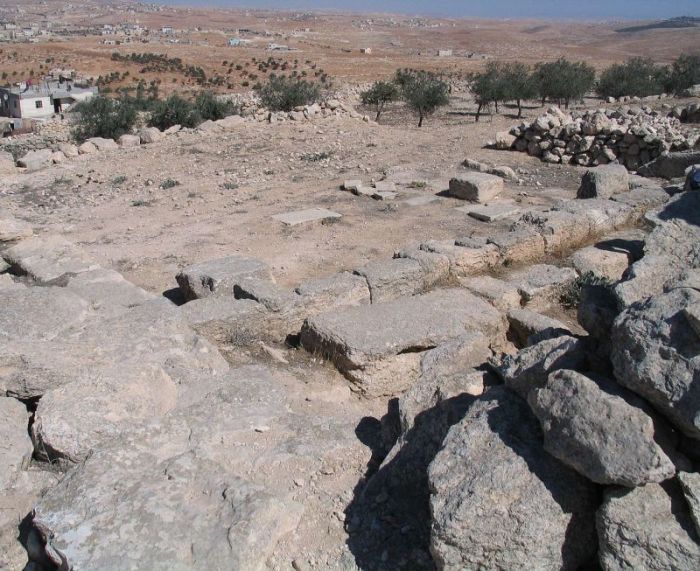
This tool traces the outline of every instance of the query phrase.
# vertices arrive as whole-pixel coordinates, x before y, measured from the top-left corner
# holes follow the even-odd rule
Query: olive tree
[[[667,91],[672,93],[679,94],[696,84],[700,84],[700,54],[683,54],[674,61],[671,67],[670,72],[665,85]]]
[[[583,62],[571,62],[561,57],[557,61],[537,64],[534,75],[538,92],[543,104],[548,100],[556,101],[561,105],[562,101],[567,109],[571,100],[581,99],[593,86],[595,82],[595,70],[589,65]]]
[[[269,79],[266,84],[256,86],[255,90],[258,94],[264,106],[273,111],[283,111],[287,112],[291,111],[296,107],[315,103],[320,98],[320,89],[316,84],[300,78],[272,75]]]
[[[73,109],[79,115],[72,133],[73,137],[80,142],[93,137],[98,137],[116,139],[122,135],[130,132],[137,119],[137,111],[134,105],[127,99],[112,99],[102,96],[97,96],[77,104]]]
[[[667,68],[655,64],[651,59],[637,57],[629,59],[626,63],[615,64],[603,71],[597,86],[597,91],[601,97],[637,96],[642,97],[659,94],[664,90],[664,85],[667,81],[668,72]]]
[[[431,72],[416,70],[399,70],[396,75],[395,81],[400,87],[403,98],[411,109],[419,116],[418,127],[422,127],[424,119],[433,113],[440,107],[449,104],[449,85],[437,75]]]
[[[397,100],[400,96],[399,89],[395,83],[386,81],[377,81],[369,88],[361,93],[362,104],[374,107],[376,111],[376,115],[375,120],[378,122],[386,104]]]

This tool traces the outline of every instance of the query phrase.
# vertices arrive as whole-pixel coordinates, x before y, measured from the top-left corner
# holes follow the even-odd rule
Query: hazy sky
[[[601,20],[606,19],[662,19],[681,15],[700,16],[700,0],[333,0],[329,1],[313,0],[160,0],[166,3],[179,5],[295,9],[320,9],[350,11],[396,12],[400,13],[468,17],[501,18],[532,18]]]

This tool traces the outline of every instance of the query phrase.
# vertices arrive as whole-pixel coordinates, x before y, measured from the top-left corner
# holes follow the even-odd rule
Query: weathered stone
[[[427,277],[421,264],[416,260],[405,258],[396,258],[389,260],[380,260],[369,263],[355,271],[356,274],[365,278],[369,287],[372,303],[390,300],[423,292],[428,284],[426,279]]]
[[[675,152],[663,154],[649,163],[642,166],[638,171],[640,175],[648,177],[655,177],[669,179],[685,176],[685,169],[695,164],[700,164],[700,151],[694,150],[689,151]]]
[[[700,439],[700,387],[698,380],[700,373],[700,338],[688,322],[684,312],[685,308],[700,301],[700,292],[686,287],[652,297],[645,302],[628,308],[615,321],[612,332],[612,359],[616,378],[620,383],[649,401],[674,424],[689,436]]]
[[[141,130],[138,135],[140,139],[141,144],[148,144],[153,143],[160,140],[165,136],[158,128],[154,127],[149,127]]]
[[[324,208],[312,208],[299,211],[288,212],[272,216],[272,218],[279,221],[288,226],[295,226],[299,225],[341,219],[342,215]]]
[[[345,180],[343,183],[342,188],[347,191],[354,191],[359,187],[363,185],[362,180],[358,179],[354,179],[350,180]]]
[[[269,311],[276,312],[293,312],[299,305],[300,299],[298,294],[287,290],[270,281],[271,280],[252,278],[245,278],[235,285],[233,293],[236,299],[251,299],[265,306]]]
[[[140,288],[128,281],[118,272],[101,268],[96,270],[92,270],[69,276],[62,280],[59,285],[64,285],[67,290],[75,293],[90,303],[93,309],[107,311],[119,311],[138,306],[155,299],[155,295]]]
[[[520,208],[514,203],[509,204],[495,203],[483,206],[470,206],[457,208],[457,210],[465,212],[471,217],[484,222],[492,222],[508,218],[514,218],[520,212]]]
[[[544,340],[521,350],[515,355],[506,355],[499,366],[495,370],[508,387],[526,400],[531,390],[543,386],[551,372],[562,369],[580,369],[586,364],[586,356],[582,342],[570,336],[564,335],[559,337]]]
[[[186,322],[196,330],[208,337],[227,342],[231,342],[235,345],[248,345],[258,340],[266,340],[279,335],[280,331],[270,331],[270,318],[269,313],[263,305],[252,300],[238,300],[231,296],[213,296],[191,301],[177,309]]]
[[[488,242],[496,247],[504,264],[522,264],[541,260],[544,256],[545,250],[545,243],[541,234],[534,229],[526,228],[518,228],[517,230],[496,235],[488,238]]]
[[[182,270],[176,277],[178,283],[186,299],[191,300],[211,296],[219,296],[223,295],[232,296],[234,286],[247,278],[265,279],[272,280],[272,276],[268,265],[258,259],[237,255],[213,260],[193,265]]]
[[[26,274],[39,283],[49,283],[68,274],[77,274],[99,268],[95,260],[78,247],[59,236],[43,236],[25,239],[5,251],[2,256],[19,272]]]
[[[418,296],[326,313],[309,318],[302,329],[301,342],[308,351],[319,353],[332,360],[338,369],[365,394],[375,396],[402,393],[419,375],[421,352],[469,332],[482,332],[495,346],[502,340],[504,325],[502,317],[492,306],[463,290],[439,290]]]
[[[101,151],[115,150],[119,148],[119,145],[112,139],[97,137],[88,139],[88,142],[92,143],[97,149],[98,151],[103,152]]]
[[[98,149],[96,145],[89,141],[85,141],[80,145],[78,147],[78,151],[80,155],[94,154],[98,152]]]
[[[87,302],[78,296],[61,288],[35,288],[17,288],[3,289],[1,294],[2,302],[2,311],[0,311],[0,342],[7,340],[50,339],[57,337],[63,331],[84,321],[88,315],[89,306]]]
[[[517,306],[517,308],[511,308],[507,313],[507,318],[510,326],[509,335],[512,341],[520,346],[526,346],[535,344],[545,339],[549,339],[571,334],[570,329],[563,323],[555,319],[528,309],[522,309]]]
[[[611,381],[595,381],[579,373],[569,370],[560,370],[550,374],[544,387],[532,390],[527,398],[543,429],[545,450],[595,483],[633,487],[666,480],[675,474],[675,467],[654,439],[654,423],[649,416],[626,400],[618,387]]]
[[[629,191],[629,177],[627,169],[620,165],[605,165],[588,170],[583,176],[581,180],[581,185],[577,194],[577,198],[585,199],[588,198],[609,198],[614,194]]]
[[[508,277],[508,281],[516,287],[521,295],[524,303],[535,306],[543,306],[556,301],[563,290],[576,279],[577,274],[574,269],[566,267],[560,267],[544,264],[536,264],[524,270],[513,273]]]
[[[431,552],[439,569],[450,570],[481,568],[508,569],[523,568],[554,569],[577,569],[591,563],[596,551],[593,518],[596,502],[596,493],[593,486],[575,472],[547,454],[542,448],[537,422],[525,403],[502,387],[494,387],[472,405],[463,420],[451,428],[441,449],[429,469],[432,521]]]
[[[348,272],[343,272],[326,277],[313,279],[302,282],[295,291],[302,297],[302,303],[313,308],[318,312],[337,306],[350,306],[370,304],[370,291],[365,278]]]
[[[245,119],[239,115],[231,115],[216,121],[217,124],[225,130],[232,130],[239,127],[245,123]],[[166,133],[171,135],[172,133]]]
[[[495,143],[496,149],[503,150],[508,150],[512,147],[516,140],[516,137],[511,134],[507,131],[496,132]]]
[[[141,145],[141,138],[137,135],[124,134],[119,137],[117,142],[119,146],[123,148],[134,147]]]
[[[65,142],[61,142],[63,143],[59,143],[58,148],[67,158],[74,158],[80,155],[77,146],[71,143]]]
[[[17,161],[17,166],[26,168],[29,171],[35,171],[50,166],[52,163],[52,157],[53,151],[50,149],[42,149],[40,150],[34,150],[27,153]]]
[[[0,440],[2,444],[0,448],[0,492],[5,493],[19,472],[27,467],[31,459],[33,448],[27,432],[29,417],[26,406],[16,399],[1,396],[0,401]]]
[[[53,164],[59,164],[65,161],[66,160],[66,156],[60,151],[55,151],[52,153],[52,157],[51,159]]]
[[[473,172],[461,174],[450,180],[449,187],[449,191],[450,195],[460,199],[477,202],[487,202],[495,197],[502,192],[504,188],[503,181],[500,177],[483,173]]]
[[[396,189],[396,185],[394,181],[386,180],[384,181],[377,181],[374,183],[374,187],[377,193],[382,192],[390,192],[395,193]]]
[[[8,242],[17,240],[31,236],[33,232],[31,225],[24,221],[17,219],[8,211],[0,209],[0,242]]]
[[[503,312],[520,307],[521,299],[520,293],[516,287],[509,283],[489,276],[477,276],[479,277],[460,278],[459,283],[472,293],[484,299]]]
[[[434,254],[438,254],[446,257],[449,263],[449,274],[458,277],[468,276],[480,273],[498,264],[499,260],[498,247],[486,243],[486,240],[476,241],[469,239],[460,239],[455,241],[432,241],[421,244],[419,249]]]
[[[6,176],[7,175],[12,175],[17,173],[15,166],[15,161],[12,154],[7,151],[0,151],[0,175]]]
[[[684,496],[688,505],[691,517],[695,525],[696,532],[700,537],[700,474],[687,472],[679,472],[678,477]]]
[[[424,206],[440,200],[440,197],[431,194],[429,195],[420,195],[409,198],[401,203],[411,206]]]
[[[630,261],[628,254],[624,252],[618,252],[600,248],[595,246],[590,246],[577,251],[572,256],[572,263],[574,267],[581,275],[592,274],[597,277],[607,279],[614,282],[620,280],[629,265]]]
[[[627,569],[696,569],[700,563],[700,541],[685,507],[682,494],[676,485],[670,483],[665,485],[651,484],[629,490],[618,488],[608,488],[605,499],[597,515],[597,525],[600,551],[599,556],[602,568],[607,571]]]

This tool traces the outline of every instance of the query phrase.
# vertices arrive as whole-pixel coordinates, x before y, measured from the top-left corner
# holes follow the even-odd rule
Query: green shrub
[[[399,99],[400,95],[399,89],[395,83],[384,81],[377,81],[367,90],[361,93],[362,104],[374,107],[376,111],[375,121],[379,121],[382,112],[386,104]]]
[[[285,76],[271,76],[265,84],[257,86],[256,90],[264,106],[272,111],[283,111],[288,112],[299,106],[314,104],[320,98],[320,90],[318,86],[306,80],[298,78],[288,78]]]
[[[165,178],[160,184],[160,188],[163,189],[168,189],[173,188],[180,185],[180,182],[174,179],[170,178]]]
[[[240,113],[240,108],[232,102],[219,99],[210,91],[206,91],[198,94],[194,103],[195,108],[202,120],[212,120],[214,121],[222,119],[228,116]]]
[[[567,109],[571,100],[581,99],[593,86],[595,82],[595,70],[589,65],[583,62],[571,62],[561,57],[557,62],[538,63],[534,73],[534,80],[540,97],[543,103],[547,100],[557,101],[560,106],[562,101]]]
[[[181,97],[176,94],[172,94],[167,99],[157,102],[152,110],[149,125],[164,130],[175,125],[180,125],[184,127],[195,127],[203,121],[195,106],[190,102]]]
[[[79,115],[75,126],[72,132],[73,137],[80,142],[93,137],[98,137],[116,139],[122,135],[130,132],[137,119],[137,112],[134,106],[126,99],[116,100],[101,96],[97,96],[78,104],[73,108]]]
[[[576,308],[580,305],[582,292],[586,287],[596,286],[605,287],[609,287],[613,284],[609,279],[597,276],[592,272],[588,272],[578,277],[563,290],[560,295],[560,303],[566,308]]]
[[[407,104],[419,117],[418,127],[421,127],[425,118],[433,113],[440,107],[449,104],[449,85],[434,73],[425,71],[408,69],[396,71],[395,83],[400,86],[402,95]]]
[[[610,97],[635,96],[642,97],[663,93],[664,85],[667,81],[667,69],[657,65],[650,59],[636,57],[631,59],[624,63],[612,65],[603,72],[597,86],[597,91],[601,97]]]
[[[676,59],[672,65],[665,86],[667,92],[672,93],[679,94],[696,84],[700,84],[700,54],[691,55],[689,54],[683,54]]]

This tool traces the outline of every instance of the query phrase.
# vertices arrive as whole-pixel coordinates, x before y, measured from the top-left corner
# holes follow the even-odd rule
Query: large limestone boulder
[[[595,198],[610,198],[615,194],[629,191],[629,175],[627,170],[624,166],[618,165],[603,165],[587,171],[582,177],[580,186],[576,197],[582,199]]]
[[[517,345],[522,347],[536,344],[543,340],[555,338],[565,335],[571,334],[570,328],[560,321],[537,312],[532,311],[528,309],[513,309],[507,312],[507,317],[509,324],[509,339]]]
[[[503,316],[489,304],[464,290],[450,289],[387,302],[323,313],[307,319],[301,333],[301,343],[308,351],[325,356],[364,394],[374,396],[398,394],[410,386],[419,377],[421,353],[439,344],[470,332],[482,332],[496,346],[502,341],[505,329]]]
[[[17,166],[26,168],[29,171],[35,171],[50,166],[52,163],[52,159],[53,151],[50,149],[42,149],[38,150],[30,151],[27,153],[17,161]]]
[[[575,252],[572,256],[572,263],[575,269],[582,275],[589,274],[612,281],[619,281],[628,267],[630,262],[629,255],[625,252],[605,249],[594,246],[590,246]]]
[[[544,447],[551,454],[589,479],[600,484],[622,485],[632,487],[665,480],[675,475],[675,467],[654,439],[655,426],[652,420],[645,412],[626,401],[611,381],[597,383],[584,375],[570,370],[559,370],[549,375],[546,385],[530,392],[528,402],[539,420],[544,434]]]
[[[191,300],[212,296],[233,295],[233,287],[246,278],[252,278],[272,280],[272,275],[269,266],[259,259],[236,255],[195,264],[184,269],[175,277],[186,299]]]
[[[591,563],[596,551],[593,519],[597,501],[594,486],[544,451],[537,422],[524,401],[503,387],[494,387],[474,403],[460,422],[452,427],[429,469],[432,520],[431,551],[439,569],[458,570],[474,568],[493,569],[576,569]]]
[[[537,307],[545,307],[558,301],[565,288],[571,284],[577,277],[576,269],[565,267],[559,267],[547,264],[536,264],[523,270],[516,271],[508,277],[508,281],[514,285],[520,293],[523,303]]]
[[[7,242],[11,242],[31,236],[33,234],[33,230],[30,224],[24,221],[15,218],[9,211],[0,208],[0,243]]]
[[[16,174],[17,172],[15,165],[15,161],[13,156],[10,152],[6,151],[0,151],[0,175],[4,176],[9,175]]]
[[[397,258],[389,260],[380,260],[369,263],[355,271],[356,274],[365,278],[370,291],[371,302],[375,303],[392,300],[400,297],[413,295],[425,291],[430,284],[429,278],[420,262],[414,259],[404,258]]]
[[[696,150],[688,150],[690,151],[673,152],[663,154],[654,160],[642,166],[637,172],[643,176],[670,179],[684,176],[687,168],[695,164],[700,164],[700,151]]]
[[[26,274],[35,281],[41,283],[53,282],[68,274],[76,274],[100,268],[96,261],[79,247],[59,236],[43,236],[25,239],[14,245],[3,252],[4,259],[22,273]]]
[[[27,430],[29,415],[24,404],[12,398],[0,397],[0,440],[2,444],[0,448],[0,494],[9,487],[21,470],[27,467],[31,459],[33,449]]]
[[[301,283],[294,291],[302,298],[301,302],[319,312],[336,306],[351,305],[364,305],[370,303],[370,293],[366,278],[347,272],[343,272],[329,276],[307,280]]]
[[[92,143],[97,149],[99,151],[117,150],[119,146],[113,139],[109,139],[100,137],[88,138],[88,142]]]
[[[474,202],[488,202],[503,192],[504,186],[503,179],[497,176],[478,172],[468,172],[457,176],[449,181],[449,193],[456,198]]]
[[[654,569],[663,570],[697,569],[700,564],[700,541],[687,510],[683,496],[675,482],[663,485],[651,484],[630,490],[618,488],[609,488],[597,516],[597,524],[601,565],[605,571],[629,569]]]
[[[138,135],[122,134],[117,141],[118,146],[124,148],[135,147],[140,145],[141,143],[140,137]]]
[[[679,288],[649,299],[624,311],[615,321],[612,332],[612,359],[616,378],[623,385],[648,400],[674,424],[689,436],[700,440],[700,346],[700,337],[688,320],[685,310],[700,302],[700,291],[690,288]]]
[[[317,386],[261,367],[245,367],[224,376],[195,402],[149,422],[133,423],[128,432],[100,446],[36,504],[32,524],[48,541],[42,552],[53,561],[74,569],[110,569],[128,566],[158,570],[233,569],[260,571],[269,568],[269,557],[288,563],[292,554],[303,553],[330,539],[325,529],[333,520],[332,511],[344,509],[337,490],[351,489],[370,456],[352,430],[362,415],[349,398],[339,403],[317,397],[310,401],[305,399]],[[331,538],[339,544],[347,537],[338,523]],[[340,568],[339,562],[329,555],[329,568]],[[320,473],[336,473],[332,483]],[[301,540],[290,533],[298,528]],[[294,481],[314,484],[296,485]]]
[[[157,128],[153,127],[143,128],[139,133],[140,143],[143,144],[148,144],[153,143],[160,140],[166,136]]]

